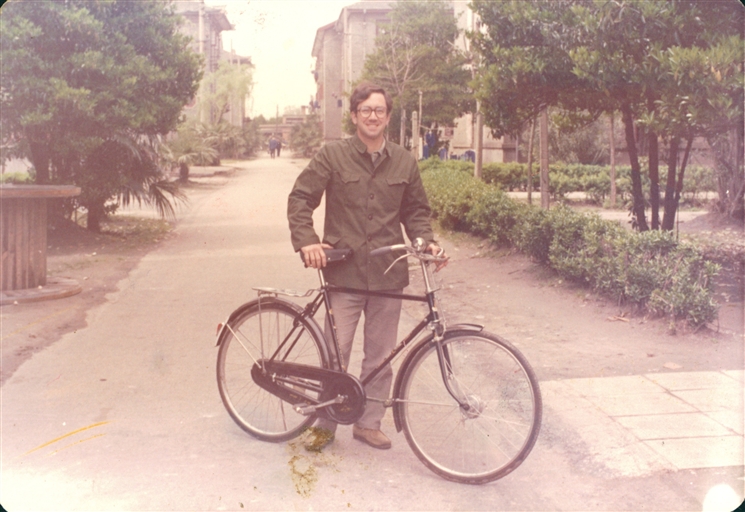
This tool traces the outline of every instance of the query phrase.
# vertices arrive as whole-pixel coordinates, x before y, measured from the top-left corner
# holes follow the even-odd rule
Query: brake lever
[[[393,267],[393,266],[401,260],[409,257],[410,255],[408,252],[407,253],[399,257],[385,270],[384,274],[387,274]]]

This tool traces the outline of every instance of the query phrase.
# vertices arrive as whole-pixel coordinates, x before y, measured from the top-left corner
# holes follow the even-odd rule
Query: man
[[[401,293],[408,284],[408,266],[405,261],[399,262],[385,275],[385,270],[397,255],[370,257],[369,252],[381,246],[403,243],[402,223],[409,239],[421,238],[428,242],[428,249],[433,255],[441,252],[434,239],[429,219],[431,213],[415,159],[409,152],[385,139],[384,132],[390,120],[392,101],[386,90],[373,84],[363,83],[354,90],[350,99],[350,116],[356,127],[356,136],[325,145],[300,174],[289,197],[288,216],[293,247],[301,252],[307,265],[323,271],[329,284],[350,288]],[[330,296],[344,368],[348,367],[354,335],[360,316],[364,312],[364,355],[360,379],[364,380],[395,347],[402,300],[334,292]],[[379,427],[385,412],[382,401],[389,397],[393,371],[389,366],[364,388],[368,401],[364,414],[353,428],[353,437],[375,448],[388,449],[392,443]],[[318,439],[311,439],[309,449],[319,450],[334,439],[336,424],[327,420],[318,420]],[[326,268],[325,248],[353,248],[353,256],[349,261]],[[326,193],[326,208],[323,241],[313,229],[312,213]],[[326,339],[331,340],[331,326],[326,323]]]

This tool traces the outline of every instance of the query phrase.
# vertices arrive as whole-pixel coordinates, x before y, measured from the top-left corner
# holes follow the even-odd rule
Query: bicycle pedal
[[[300,406],[298,405],[294,407],[294,410],[298,413],[302,415],[307,416],[316,412],[317,408],[317,407],[312,405],[304,406]]]

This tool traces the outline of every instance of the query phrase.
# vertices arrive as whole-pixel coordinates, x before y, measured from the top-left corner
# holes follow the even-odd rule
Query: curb
[[[16,290],[9,290],[0,292],[0,306],[12,304],[29,303],[42,301],[62,298],[74,295],[81,292],[82,288],[76,280],[68,278],[51,277],[47,279],[46,285],[35,288]]]

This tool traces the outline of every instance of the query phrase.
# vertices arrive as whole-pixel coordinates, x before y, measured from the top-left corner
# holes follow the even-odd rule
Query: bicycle
[[[463,323],[447,327],[438,308],[430,263],[438,258],[424,252],[424,241],[418,238],[411,247],[404,245],[387,246],[371,251],[371,257],[396,251],[406,252],[390,265],[412,256],[419,260],[426,290],[423,295],[399,294],[343,288],[329,285],[319,269],[320,287],[303,292],[257,287],[258,297],[235,310],[218,328],[217,382],[221,398],[230,416],[245,431],[260,440],[278,442],[292,439],[311,426],[319,415],[341,424],[352,424],[361,417],[367,400],[376,400],[391,408],[397,432],[403,430],[409,446],[424,465],[443,478],[461,483],[482,484],[504,477],[523,463],[535,444],[542,420],[542,398],[535,374],[525,357],[503,337],[483,331],[480,325]],[[363,383],[335,363],[340,360],[335,331],[328,343],[314,316],[323,304],[333,326],[333,315],[329,307],[329,294],[335,291],[372,296],[392,297],[427,303],[429,313],[397,345],[393,352]],[[397,373],[390,398],[383,400],[365,397],[364,385],[405,349],[409,349]],[[327,249],[328,265],[350,258],[351,250]],[[312,298],[304,307],[281,297]],[[429,331],[420,341],[413,342],[425,329]],[[329,350],[335,350],[336,358],[330,358]]]

